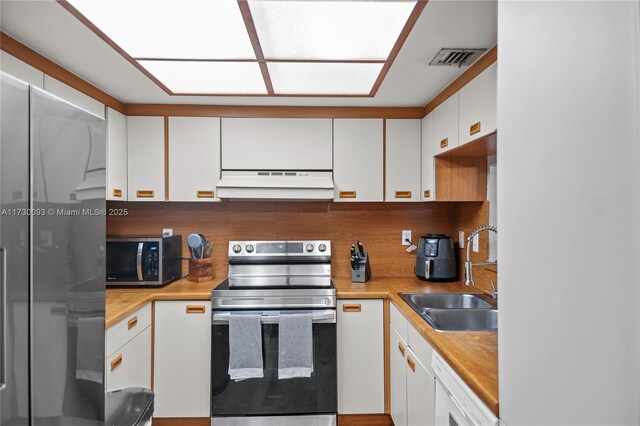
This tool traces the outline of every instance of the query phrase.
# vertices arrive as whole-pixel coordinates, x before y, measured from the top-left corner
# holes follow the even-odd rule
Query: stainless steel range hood
[[[285,200],[332,200],[334,196],[334,185],[331,171],[222,171],[222,175],[217,187],[217,194],[219,198],[228,199],[262,199]]]

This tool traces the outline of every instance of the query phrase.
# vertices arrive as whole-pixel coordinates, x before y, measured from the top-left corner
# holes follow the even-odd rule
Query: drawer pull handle
[[[442,148],[446,148],[448,145],[448,138],[445,138],[440,141],[440,146],[441,150]]]
[[[398,199],[404,199],[411,198],[412,196],[412,192],[410,191],[395,191],[395,198]]]
[[[210,191],[198,190],[197,193],[197,198],[214,198],[214,191]]]
[[[187,305],[186,308],[186,313],[189,314],[204,314],[205,312],[205,306],[203,305]]]
[[[473,135],[479,133],[481,130],[481,123],[480,121],[475,123],[470,126],[470,135]]]
[[[138,198],[153,198],[154,196],[154,191],[152,190],[137,190],[136,193]]]
[[[344,305],[343,306],[343,312],[361,312],[361,304],[346,304]]]
[[[116,197],[122,197],[122,190],[120,189],[113,189],[113,196]]]
[[[430,190],[425,190],[424,193],[424,198],[430,198]]]
[[[128,330],[130,330],[137,325],[138,320],[137,316],[135,316],[129,320],[128,323]]]
[[[400,341],[398,344],[398,348],[400,352],[403,356],[404,358],[405,352],[405,347]]]
[[[110,370],[113,371],[117,368],[122,364],[122,355],[118,355],[116,358],[111,361],[110,366]]]
[[[348,198],[355,199],[357,195],[356,191],[340,191],[339,194],[339,198]]]
[[[412,371],[415,372],[415,362],[409,355],[407,358],[407,363]]]

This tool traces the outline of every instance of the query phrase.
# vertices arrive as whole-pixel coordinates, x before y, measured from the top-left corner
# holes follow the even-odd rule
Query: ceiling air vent
[[[449,48],[442,48],[429,64],[432,66],[467,66],[474,62],[486,49],[471,49]]]

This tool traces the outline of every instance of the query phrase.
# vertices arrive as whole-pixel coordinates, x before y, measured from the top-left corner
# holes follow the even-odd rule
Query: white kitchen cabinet
[[[222,170],[331,170],[333,158],[332,145],[332,119],[265,118],[223,118],[221,123],[222,127]]]
[[[196,301],[155,301],[154,376],[155,410],[154,417],[210,417],[211,333],[211,301]]]
[[[391,325],[390,336],[390,399],[391,403],[390,412],[393,422],[395,426],[408,426],[407,419],[407,366],[406,361],[407,345],[406,341],[402,339],[397,330]]]
[[[127,121],[128,185],[128,201],[165,201],[165,180],[164,117],[128,116]]]
[[[435,172],[434,145],[433,114],[429,114],[422,119],[422,138],[421,142],[422,152],[422,167],[421,174],[422,180],[421,201],[433,201],[436,199]]]
[[[151,388],[151,327],[150,325],[107,358],[106,363],[106,391],[129,387],[140,387]]]
[[[386,201],[396,201],[401,202],[420,201],[421,147],[421,119],[391,119],[386,121]]]
[[[383,119],[334,119],[333,136],[334,164],[333,168],[335,189],[334,201],[349,201],[378,202],[383,201],[384,172],[383,159]]]
[[[497,63],[494,63],[486,69],[466,85],[459,92],[459,144],[462,145],[497,130]]]
[[[408,347],[406,351],[407,367],[406,371],[407,395],[407,421],[409,426],[428,426],[435,425],[435,398],[436,384],[434,376],[430,374],[425,365],[430,365],[431,359],[425,360],[426,364],[422,362],[412,349],[412,347]]]
[[[220,177],[220,118],[210,117],[169,117],[169,201],[219,201],[215,193],[215,189]]]
[[[44,74],[44,90],[64,100],[101,118],[105,119],[105,105],[98,101],[48,75]]]
[[[3,51],[0,51],[0,70],[8,74],[25,82],[41,89],[44,87],[44,73],[28,64]]]
[[[127,190],[127,117],[111,108],[106,108],[106,115],[107,165],[107,189],[106,196],[107,200],[116,200],[125,201],[128,199]]]
[[[366,300],[339,300],[337,308],[337,360],[338,382],[338,414],[363,414],[384,413],[384,342],[383,301],[378,299]]]
[[[435,155],[445,152],[458,146],[459,144],[459,92],[457,92],[441,104],[432,112],[433,118],[434,143],[433,147]]]
[[[148,303],[143,306],[107,329],[105,337],[106,341],[105,351],[107,356],[111,356],[119,349],[145,329],[151,325],[152,321],[152,312],[151,303]]]

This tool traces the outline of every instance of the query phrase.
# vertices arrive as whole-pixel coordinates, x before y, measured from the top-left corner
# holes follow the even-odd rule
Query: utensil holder
[[[212,258],[199,259],[189,258],[189,273],[188,280],[192,282],[200,282],[211,281],[213,278],[213,267]]]
[[[364,283],[368,281],[371,277],[371,271],[369,258],[368,253],[360,253],[355,260],[356,262],[354,266],[352,266],[352,282],[359,283]]]

